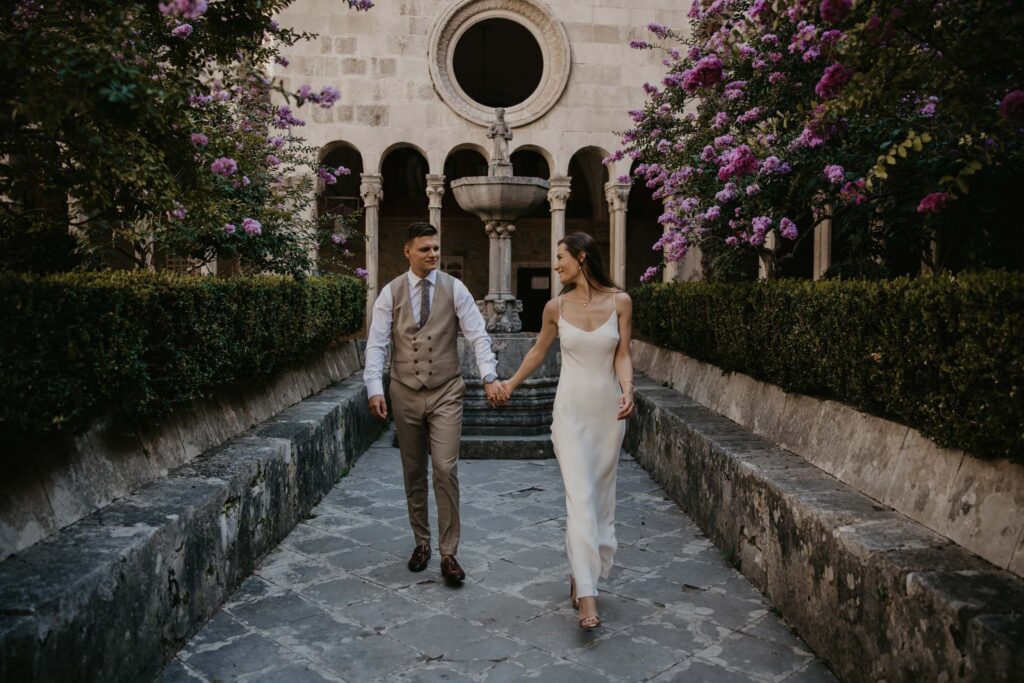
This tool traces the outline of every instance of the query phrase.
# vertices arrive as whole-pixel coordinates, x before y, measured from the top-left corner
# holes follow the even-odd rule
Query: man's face
[[[440,247],[438,235],[416,237],[405,245],[404,252],[409,262],[411,270],[418,275],[422,276],[439,267],[439,253]]]

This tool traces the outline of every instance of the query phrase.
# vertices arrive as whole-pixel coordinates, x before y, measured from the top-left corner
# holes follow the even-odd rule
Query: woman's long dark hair
[[[583,275],[592,288],[602,290],[623,291],[621,287],[613,281],[605,269],[600,253],[594,240],[590,235],[582,232],[575,232],[567,235],[559,241],[578,262],[581,253],[585,256],[580,265]],[[577,285],[570,283],[563,288],[561,293],[565,294],[575,289]]]

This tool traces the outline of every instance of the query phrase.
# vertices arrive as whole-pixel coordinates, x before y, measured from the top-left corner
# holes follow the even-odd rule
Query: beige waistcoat
[[[417,325],[418,311],[413,311],[409,293],[408,273],[404,273],[390,283],[393,300],[393,319],[391,333],[393,346],[391,378],[412,389],[434,389],[450,381],[461,373],[458,355],[457,338],[459,328],[454,299],[454,278],[438,270],[430,314],[425,325],[419,329]]]

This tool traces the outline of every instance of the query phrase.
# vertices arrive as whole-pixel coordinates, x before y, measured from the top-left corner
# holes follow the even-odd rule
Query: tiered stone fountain
[[[535,335],[521,332],[522,324],[519,315],[523,305],[511,291],[511,241],[515,230],[514,221],[538,208],[546,199],[550,184],[541,178],[514,176],[508,152],[512,132],[504,119],[504,110],[497,108],[495,121],[488,129],[487,136],[492,140],[492,153],[487,176],[467,177],[453,181],[451,187],[455,198],[461,208],[480,217],[489,238],[489,291],[485,298],[477,303],[484,317],[498,362],[498,375],[502,378],[511,377],[534,342]],[[485,398],[472,352],[460,338],[460,354],[467,390],[464,417],[462,456],[467,457],[533,458],[551,456],[550,431],[551,412],[560,366],[560,355],[556,343],[537,372],[518,391],[508,407],[492,409]]]

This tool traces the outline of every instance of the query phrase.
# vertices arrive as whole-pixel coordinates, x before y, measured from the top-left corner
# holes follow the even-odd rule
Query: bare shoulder
[[[632,300],[628,293],[624,291],[617,291],[613,294],[616,311],[621,314],[632,310]]]
[[[546,319],[556,320],[559,314],[559,298],[555,297],[547,302],[543,310],[543,317]]]

